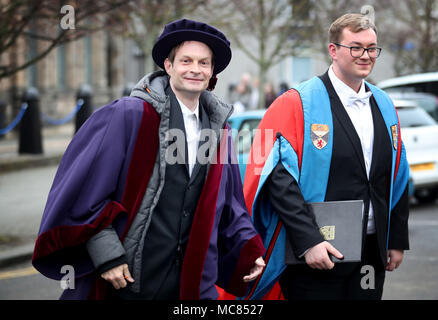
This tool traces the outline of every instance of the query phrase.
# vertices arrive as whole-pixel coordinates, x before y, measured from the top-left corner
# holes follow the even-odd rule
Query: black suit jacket
[[[174,139],[169,141],[169,146],[175,143],[181,143],[185,145],[183,154],[182,150],[177,148],[168,148],[174,151],[176,163],[166,164],[165,181],[160,197],[154,211],[144,242],[143,251],[144,263],[142,264],[141,279],[137,280],[142,282],[140,294],[134,293],[126,289],[118,290],[117,295],[125,299],[156,299],[160,300],[179,299],[179,285],[182,262],[190,233],[193,217],[204,185],[206,174],[206,164],[201,164],[197,160],[191,175],[189,174],[188,161],[187,142],[183,116],[180,106],[172,90],[168,87],[167,93],[170,99],[170,110],[169,129],[177,129],[184,132],[184,141],[178,142]],[[207,114],[200,103],[199,112],[201,124],[201,129],[210,129],[210,121]],[[206,142],[201,139],[197,150]]]
[[[363,199],[365,206],[365,212],[363,224],[364,245],[370,203],[372,203],[379,249],[382,264],[386,265],[386,247],[388,224],[389,187],[390,186],[392,147],[385,123],[373,96],[370,100],[374,125],[374,140],[372,161],[369,180],[366,172],[363,154],[359,137],[345,109],[335,91],[326,72],[321,78],[326,88],[330,98],[333,120],[333,149],[328,183],[325,201]],[[280,162],[273,171],[268,181],[267,188],[268,195],[275,210],[284,224],[294,252],[299,255],[320,242],[324,241],[318,230],[313,214],[310,208],[305,202],[297,184],[293,177],[289,175]],[[389,241],[389,249],[398,249],[403,250],[409,248],[408,235],[408,197],[406,188],[405,192],[391,214],[391,229]]]

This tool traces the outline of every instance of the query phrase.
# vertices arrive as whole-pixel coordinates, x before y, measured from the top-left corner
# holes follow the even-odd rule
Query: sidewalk
[[[10,133],[0,140],[0,173],[35,167],[51,165],[59,163],[60,160],[72,137],[74,132],[74,128],[73,124],[67,124],[57,127],[56,126],[43,128],[42,132],[43,150],[43,154],[39,155],[34,155],[28,154],[18,155],[18,148],[19,142],[18,134]]]
[[[74,133],[74,125],[70,123],[59,126],[44,127],[42,131],[43,149],[43,154],[37,155],[26,154],[18,155],[18,134],[9,133],[4,138],[0,139],[0,176],[10,174],[24,170],[33,169],[58,165]],[[36,234],[22,234],[15,236],[6,235],[0,233],[0,268],[4,267],[26,260],[30,260],[33,252],[34,242],[36,238]],[[0,217],[0,222],[3,230],[13,229],[15,225],[7,226],[11,219],[7,219]],[[25,200],[23,195],[23,202]]]

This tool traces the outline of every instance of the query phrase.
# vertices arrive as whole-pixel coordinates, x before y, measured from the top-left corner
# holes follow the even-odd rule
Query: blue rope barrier
[[[65,118],[61,119],[54,119],[49,117],[43,113],[41,113],[41,116],[44,121],[50,124],[55,125],[61,125],[66,123],[70,121],[80,109],[83,105],[84,104],[84,100],[83,99],[79,99],[77,102],[76,108],[68,115]]]
[[[0,129],[0,135],[4,135],[8,133],[14,129],[16,125],[20,122],[24,114],[28,107],[28,105],[27,103],[23,103],[21,107],[20,111],[14,120],[6,127],[2,129]]]

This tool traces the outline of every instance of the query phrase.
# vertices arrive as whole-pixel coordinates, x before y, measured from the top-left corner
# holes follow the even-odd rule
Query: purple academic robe
[[[44,275],[57,281],[66,276],[61,270],[64,265],[72,266],[74,271],[74,289],[65,289],[62,298],[69,299],[105,299],[107,283],[97,274],[84,244],[95,234],[110,225],[114,227],[122,243],[140,206],[153,171],[159,146],[158,135],[160,116],[150,104],[138,98],[128,97],[114,102],[97,110],[75,135],[60,164],[48,197],[33,255],[32,262],[35,268]],[[246,293],[247,285],[241,279],[252,267],[256,259],[265,253],[261,239],[253,227],[244,201],[241,182],[230,135],[225,132],[217,149],[216,160],[211,164],[195,214],[182,267],[180,294],[180,299],[217,299],[215,284],[240,297]]]

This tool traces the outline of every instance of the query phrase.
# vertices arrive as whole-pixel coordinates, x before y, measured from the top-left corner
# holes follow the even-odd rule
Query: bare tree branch
[[[220,13],[216,16],[223,17],[222,21],[219,17],[215,22],[229,37],[233,44],[237,46],[242,52],[258,66],[259,92],[260,92],[259,107],[264,106],[264,88],[268,70],[274,65],[286,57],[291,55],[297,47],[306,47],[309,43],[308,38],[304,37],[305,33],[311,31],[307,24],[293,16],[293,9],[301,7],[304,3],[306,5],[312,0],[263,0],[251,1],[239,0],[223,1],[217,0],[214,4],[210,3],[210,11],[216,10]],[[297,39],[290,35],[295,30],[301,29],[301,33]],[[300,26],[305,24],[306,28]]]
[[[14,63],[0,66],[0,79],[11,76],[17,72],[23,70],[42,59],[57,46],[66,42],[73,41],[93,32],[107,28],[115,28],[119,26],[110,23],[114,14],[123,13],[123,9],[131,1],[113,0],[90,0],[72,1],[67,3],[75,8],[75,30],[63,30],[60,26],[60,22],[62,15],[60,11],[65,2],[61,0],[11,0],[2,2],[0,9],[0,56],[6,53],[14,47],[20,38],[32,39],[45,42],[46,46],[37,46],[41,49],[35,55],[19,64]]]
[[[152,48],[164,25],[176,19],[184,17],[190,17],[190,15],[194,15],[196,11],[203,7],[208,0],[169,0],[165,1],[157,0],[135,0],[130,3],[129,13],[123,17],[123,22],[127,25],[127,30],[124,35],[133,40],[142,54],[145,63],[145,69],[142,73],[147,73],[152,71],[157,68],[151,58],[151,54]]]
[[[387,7],[383,10],[385,17],[380,23],[383,36],[389,50],[395,56],[393,68],[396,75],[402,75],[411,73],[437,71],[438,67],[438,0],[387,0]]]

